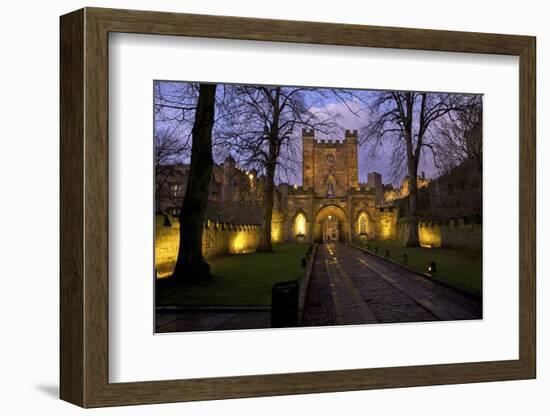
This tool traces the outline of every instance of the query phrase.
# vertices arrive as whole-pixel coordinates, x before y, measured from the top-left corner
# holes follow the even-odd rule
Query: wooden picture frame
[[[342,391],[536,378],[535,276],[536,220],[535,160],[535,116],[536,112],[535,81],[535,37],[305,22],[92,8],[84,8],[61,17],[61,63],[61,150],[60,337],[60,395],[62,399],[83,407],[93,407]],[[354,46],[510,55],[519,57],[520,182],[519,325],[519,360],[514,360],[297,373],[125,383],[109,383],[108,370],[108,35],[114,32]]]

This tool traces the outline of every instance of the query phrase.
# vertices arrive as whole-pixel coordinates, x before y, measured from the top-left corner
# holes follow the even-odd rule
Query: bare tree
[[[154,100],[155,121],[159,127],[169,126],[173,129],[178,130],[188,136],[188,140],[191,133],[190,129],[193,125],[198,96],[199,90],[199,84],[187,82],[154,81]],[[181,138],[184,135],[180,134]]]
[[[158,129],[155,133],[154,142],[155,192],[155,205],[157,209],[161,206],[164,201],[171,198],[171,196],[167,189],[167,185],[170,179],[176,174],[175,167],[176,163],[189,154],[190,150],[190,144],[188,140],[182,140],[177,134],[174,128],[166,127]]]
[[[271,224],[274,201],[275,178],[277,172],[293,175],[295,167],[293,163],[289,163],[297,153],[296,144],[296,126],[306,126],[327,132],[335,126],[332,115],[327,115],[311,100],[313,89],[295,87],[239,85],[231,88],[231,110],[226,113],[231,115],[226,121],[224,131],[219,135],[225,148],[237,155],[240,164],[264,174],[263,195],[263,210],[262,229],[258,251],[272,251],[271,234]]]
[[[452,114],[437,121],[431,141],[432,143],[431,148],[435,164],[441,173],[447,173],[457,166],[461,164],[466,160],[470,160],[475,163],[481,175],[482,169],[482,105],[481,96],[470,96],[462,109],[455,117],[451,117]]]
[[[155,147],[154,151],[155,161],[155,201],[157,209],[162,206],[162,202],[169,201],[175,206],[181,204],[181,200],[179,196],[174,199],[167,188],[167,184],[170,179],[175,179],[179,176],[175,165],[189,158],[191,149],[191,136],[197,103],[199,87],[197,83],[190,83],[155,81],[154,86]]]
[[[203,257],[202,248],[202,237],[213,166],[212,151],[212,130],[214,125],[216,88],[216,84],[200,84],[192,132],[191,160],[187,185],[179,218],[180,224],[179,250],[173,277],[181,281],[200,280],[210,277],[210,267]]]
[[[370,93],[369,105],[371,113],[369,122],[365,130],[365,140],[372,143],[374,151],[381,149],[383,144],[389,140],[393,143],[392,163],[395,169],[404,165],[408,174],[409,186],[408,208],[409,220],[409,231],[406,246],[419,246],[417,205],[418,189],[417,176],[419,163],[423,149],[432,145],[427,138],[431,137],[428,133],[433,123],[453,112],[462,111],[466,96],[459,94],[432,93],[418,92],[389,92]]]

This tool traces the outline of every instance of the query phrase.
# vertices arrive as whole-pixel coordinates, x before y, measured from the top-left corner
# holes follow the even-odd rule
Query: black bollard
[[[374,248],[374,253],[378,253],[378,248],[376,245]]]
[[[304,268],[308,265],[307,264],[306,258],[302,258],[301,261],[302,268],[303,266]]]
[[[428,272],[432,273],[436,273],[437,271],[436,263],[434,261],[430,262],[430,263],[428,267]]]
[[[298,281],[292,281],[280,282],[273,285],[272,290],[271,319],[271,327],[275,328],[286,327],[293,327],[298,326],[299,321],[298,317],[299,291],[299,286]]]
[[[405,252],[405,254],[403,254],[403,263],[406,264],[408,263],[408,256]]]
[[[390,254],[390,253],[389,249],[386,249],[385,252],[385,257],[388,258]]]

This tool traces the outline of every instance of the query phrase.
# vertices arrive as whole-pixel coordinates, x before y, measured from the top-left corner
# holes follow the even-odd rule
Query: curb
[[[308,263],[306,270],[306,274],[302,280],[302,284],[300,284],[299,295],[299,303],[298,308],[299,314],[298,321],[300,326],[302,324],[305,307],[305,302],[311,278],[313,267],[315,261],[317,250],[317,245],[313,243],[312,250],[310,254],[307,258]]]
[[[254,305],[232,306],[231,305],[225,306],[203,305],[168,305],[166,306],[159,306],[155,307],[155,312],[182,312],[186,311],[223,312],[271,312],[271,306]]]

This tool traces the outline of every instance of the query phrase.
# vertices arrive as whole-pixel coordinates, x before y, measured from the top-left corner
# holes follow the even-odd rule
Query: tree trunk
[[[418,191],[417,180],[417,174],[423,135],[425,111],[425,104],[426,94],[422,95],[421,111],[419,117],[419,125],[420,124],[416,146],[414,146],[413,141],[414,134],[413,127],[414,96],[411,92],[405,93],[406,101],[407,114],[405,123],[406,127],[405,137],[407,146],[407,162],[409,181],[409,224],[408,237],[405,246],[414,247],[419,247],[418,223],[417,204]]]
[[[409,175],[409,224],[408,237],[406,242],[406,246],[413,247],[418,247],[419,245],[418,223],[417,202],[418,193],[417,180],[417,169],[413,162],[413,166],[409,166],[408,171]]]
[[[216,84],[200,84],[198,101],[192,133],[192,139],[191,160],[187,186],[179,218],[180,224],[180,234],[178,255],[173,277],[180,281],[202,280],[210,277],[210,267],[203,258],[202,247],[202,239],[211,178],[213,166],[212,149],[212,130],[214,121]]]
[[[265,252],[273,252],[271,237],[271,227],[273,208],[274,180],[277,161],[279,153],[279,129],[280,105],[279,107],[281,89],[278,86],[275,90],[275,97],[272,97],[273,116],[268,137],[268,159],[266,162],[266,180],[263,199],[264,207],[264,213],[262,223],[262,227],[258,251]]]
[[[269,137],[269,160],[266,167],[266,180],[264,190],[263,201],[264,209],[262,223],[262,227],[258,251],[265,252],[271,252],[273,251],[271,239],[271,227],[273,207],[274,179],[276,163],[276,139]]]

